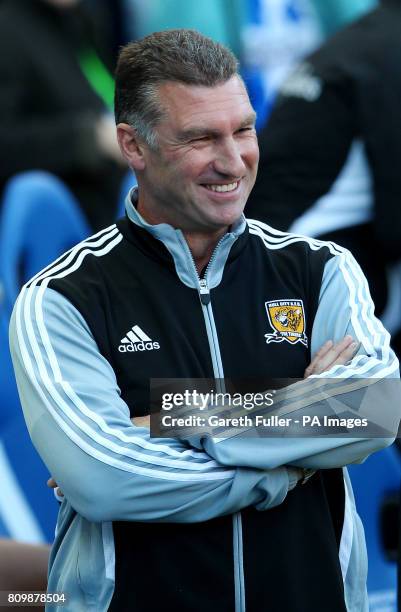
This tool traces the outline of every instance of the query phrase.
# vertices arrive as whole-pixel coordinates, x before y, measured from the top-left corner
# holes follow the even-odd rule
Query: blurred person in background
[[[368,11],[376,7],[379,0],[310,0],[312,6],[318,18],[324,36],[328,36],[333,34],[337,31],[361,16]]]
[[[242,73],[247,84],[251,100],[258,115],[257,124],[258,131],[263,127],[272,109],[279,87],[300,60],[319,46],[324,38],[372,7],[376,0],[244,0],[246,18],[241,22],[241,41]]]
[[[247,0],[247,20],[242,24],[241,31],[243,76],[247,85],[254,107],[257,112],[257,130],[261,129],[270,113],[278,88],[297,62],[317,47],[323,39],[319,21],[310,0]]]
[[[129,24],[126,21],[131,18],[126,12],[125,0],[80,0],[90,14],[93,22],[97,38],[105,49],[106,56],[110,65],[115,65],[120,47],[128,42],[128,30],[132,30],[133,23]]]
[[[386,0],[377,8],[335,35],[301,64],[283,84],[274,109],[267,124],[260,134],[261,158],[258,178],[248,204],[248,215],[257,218],[278,229],[330,240],[350,249],[361,265],[368,278],[378,314],[393,335],[401,327],[401,274],[397,263],[401,253],[401,0]],[[394,340],[394,345],[400,355],[400,334]]]
[[[79,0],[4,0],[0,5],[0,78],[2,85],[0,95],[0,148],[2,160],[0,171],[0,186],[4,186],[7,180],[15,174],[34,169],[46,170],[62,179],[76,197],[93,229],[97,229],[111,223],[115,219],[121,180],[126,169],[117,145],[110,110],[113,101],[114,85],[111,69],[103,59],[106,55],[97,41],[87,13]]]

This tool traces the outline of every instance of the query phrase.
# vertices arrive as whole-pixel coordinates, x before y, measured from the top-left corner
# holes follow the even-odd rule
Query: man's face
[[[191,86],[178,83],[167,83],[159,86],[159,97],[168,116],[157,125],[158,147],[156,152],[146,147],[144,154],[145,167],[138,177],[139,187],[139,207],[144,213],[149,211],[152,222],[166,222],[185,231],[207,233],[229,227],[240,217],[255,181],[259,155],[256,133],[254,128],[255,116],[244,85],[236,76],[228,81],[215,87]]]

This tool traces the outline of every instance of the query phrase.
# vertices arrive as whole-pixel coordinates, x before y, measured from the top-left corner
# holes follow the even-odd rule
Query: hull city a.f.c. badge
[[[265,304],[268,320],[274,332],[265,334],[266,342],[267,343],[288,341],[291,345],[300,342],[308,347],[308,341],[305,332],[305,313],[302,300],[277,300],[266,302]]]

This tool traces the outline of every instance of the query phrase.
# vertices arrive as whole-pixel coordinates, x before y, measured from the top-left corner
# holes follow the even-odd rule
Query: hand
[[[320,374],[327,371],[335,365],[342,365],[352,359],[359,349],[360,343],[356,342],[349,334],[335,344],[330,340],[325,343],[317,352],[313,358],[310,364],[306,369],[304,373],[304,379],[314,374]],[[315,470],[298,470],[296,485],[301,479],[303,484],[314,475]],[[297,473],[292,472],[293,476]]]
[[[315,374],[320,374],[330,369],[335,365],[342,365],[351,360],[358,350],[361,343],[356,342],[349,334],[335,344],[330,340],[325,343],[318,351],[313,358],[310,364],[306,369],[304,375],[304,379]]]
[[[344,364],[352,358],[358,350],[360,343],[355,342],[352,336],[347,335],[342,340],[335,344],[331,340],[326,342],[318,351],[305,371],[304,379],[313,374],[319,374],[328,370],[335,365],[340,365]],[[138,427],[150,427],[150,415],[147,416],[131,418],[132,423]]]
[[[64,497],[64,495],[62,491],[58,486],[57,482],[55,481],[53,477],[52,477],[47,481],[47,485],[50,489],[51,488],[55,489],[56,494],[60,497]]]
[[[136,417],[131,418],[131,422],[136,426],[139,427],[146,427],[150,428],[150,415],[146,415],[148,416]]]

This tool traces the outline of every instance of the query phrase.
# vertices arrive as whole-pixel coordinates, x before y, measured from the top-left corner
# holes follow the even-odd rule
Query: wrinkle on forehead
[[[168,122],[176,129],[185,131],[194,127],[206,128],[222,122],[227,123],[238,123],[239,125],[255,116],[245,87],[239,77],[232,77],[229,81],[212,87],[187,85],[180,83],[170,82],[162,84],[159,88],[159,94],[164,107],[167,112],[167,116],[164,122]]]

